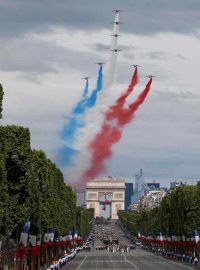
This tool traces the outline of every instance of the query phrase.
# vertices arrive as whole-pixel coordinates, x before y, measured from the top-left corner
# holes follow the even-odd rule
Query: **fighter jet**
[[[84,80],[89,80],[91,78],[89,77],[85,77],[80,79]]]
[[[118,21],[115,22],[115,21],[111,23],[114,24],[119,25],[123,23]]]
[[[117,13],[123,12],[123,10],[117,9],[111,11]]]
[[[109,51],[119,52],[117,51],[123,51],[119,49],[113,49]]]
[[[122,35],[117,34],[113,34],[110,36],[113,36],[117,38],[118,37]]]
[[[106,64],[103,62],[98,62],[94,64],[101,65],[99,66]]]
[[[130,65],[136,68],[137,67],[142,67],[140,65],[134,64],[135,65]]]
[[[153,75],[148,75],[144,77],[146,77],[152,79],[153,77],[157,77]]]

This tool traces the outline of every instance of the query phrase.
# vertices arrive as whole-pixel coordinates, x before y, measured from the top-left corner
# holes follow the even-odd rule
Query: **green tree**
[[[200,183],[196,186],[183,185],[174,189],[171,193],[166,195],[162,200],[159,206],[150,210],[144,210],[138,213],[133,211],[121,211],[118,213],[121,221],[127,229],[135,235],[136,235],[138,231],[146,235],[150,235],[154,236],[158,235],[160,231],[165,235],[190,236],[192,235],[194,229],[196,228],[200,231]]]

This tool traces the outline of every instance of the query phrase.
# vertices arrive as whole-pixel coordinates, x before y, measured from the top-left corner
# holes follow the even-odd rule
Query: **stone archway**
[[[94,208],[94,216],[97,217],[103,216],[104,217],[114,219],[118,219],[118,216],[117,211],[120,210],[124,210],[125,188],[125,181],[122,179],[118,179],[110,177],[106,177],[102,178],[98,178],[87,182],[86,187],[86,207],[89,208]],[[107,194],[106,200],[107,199],[106,205],[105,203],[103,203],[105,200],[105,194]]]
[[[104,192],[106,193],[102,194],[99,198],[100,210],[100,216],[106,219],[111,218],[112,212],[112,196],[108,193]]]

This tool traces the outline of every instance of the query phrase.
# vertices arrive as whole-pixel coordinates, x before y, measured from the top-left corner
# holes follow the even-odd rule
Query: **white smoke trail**
[[[107,89],[111,87],[113,83],[115,78],[116,66],[118,52],[112,51],[113,50],[117,49],[118,41],[119,29],[119,13],[117,13],[114,20],[112,37],[111,42],[110,51],[111,49],[109,60],[106,66],[104,78],[103,87],[103,92],[102,90],[100,96],[104,95],[104,89]]]
[[[89,162],[89,155],[86,148],[94,133],[96,133],[99,128],[101,124],[102,118],[102,112],[105,111],[108,105],[108,96],[110,91],[108,91],[114,83],[115,79],[118,51],[112,51],[118,48],[119,23],[120,21],[119,13],[117,13],[114,20],[111,40],[109,60],[108,61],[105,68],[103,84],[103,89],[99,92],[97,102],[95,107],[89,110],[88,114],[86,116],[86,121],[87,125],[82,131],[81,137],[77,139],[76,149],[81,152],[80,154],[75,162],[74,166],[68,171],[68,175],[69,175],[71,179],[78,179],[82,174],[82,173],[88,165],[87,162]]]

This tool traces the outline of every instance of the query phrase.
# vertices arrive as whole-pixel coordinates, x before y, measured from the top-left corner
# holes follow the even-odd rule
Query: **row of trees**
[[[171,236],[172,235],[182,236],[183,235],[188,236],[192,236],[193,232],[196,228],[200,230],[200,183],[195,186],[189,186],[184,185],[176,188],[171,193],[166,195],[159,206],[153,209],[149,210],[143,210],[142,212],[126,211],[119,211],[119,216],[122,222],[127,229],[135,236],[139,232],[145,235],[149,235],[156,236],[161,232],[165,235]]]
[[[66,185],[61,172],[51,160],[49,160],[43,151],[32,150],[30,144],[30,133],[27,128],[15,126],[0,126],[0,235],[4,235],[12,234],[13,238],[18,239],[24,223],[29,220],[31,221],[31,229],[30,233],[38,235],[45,233],[48,228],[52,228],[56,229],[57,234],[62,235],[73,229],[78,229],[83,236],[88,233],[88,222],[92,219],[94,214],[92,210],[80,209],[76,204],[76,195],[70,186]],[[1,87],[0,89],[0,99],[1,97]]]

